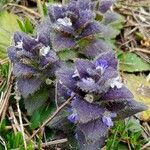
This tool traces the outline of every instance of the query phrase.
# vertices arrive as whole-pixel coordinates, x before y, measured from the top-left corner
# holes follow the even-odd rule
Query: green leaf
[[[37,110],[33,112],[31,119],[31,126],[30,124],[31,129],[35,129],[36,128],[40,125],[53,113],[55,109],[55,105],[52,103],[48,104],[47,104],[43,106],[42,106]]]
[[[150,64],[149,64],[143,60],[143,59],[139,57],[134,53],[128,52],[124,52],[126,53],[123,53],[118,56],[120,63],[120,69],[123,71],[130,72],[134,72],[149,71],[150,69]]]
[[[44,16],[48,16],[48,8],[44,2],[43,7]]]
[[[4,12],[0,12],[0,53],[1,51],[0,55],[0,59],[3,59],[7,57],[7,50],[6,50],[8,46],[10,46],[12,42],[12,38],[15,31],[20,31],[20,29],[17,21],[18,17],[5,11]]]
[[[0,150],[5,150],[4,146],[0,143]]]
[[[26,33],[28,33],[32,34],[34,30],[34,28],[30,20],[28,20],[30,19],[26,17],[24,21],[18,20],[17,21],[21,30]]]
[[[25,30],[26,28],[26,33],[31,33],[32,34],[34,29],[32,24],[28,18],[26,17],[24,22]]]
[[[26,29],[25,29],[23,21],[17,19],[17,21],[21,30],[24,32],[26,32]]]
[[[60,51],[58,54],[59,58],[64,61],[70,60],[74,60],[77,56],[77,52],[73,50],[63,50],[65,51]]]
[[[120,142],[117,147],[117,148],[113,150],[128,150],[128,146],[125,144]]]
[[[9,73],[9,64],[2,64],[4,65],[0,65],[0,75],[5,78],[7,78],[7,77]]]
[[[15,133],[17,134],[12,133],[7,135],[7,145],[8,149],[17,148],[18,148],[19,146],[20,150],[23,144],[23,138],[21,133],[19,132]]]

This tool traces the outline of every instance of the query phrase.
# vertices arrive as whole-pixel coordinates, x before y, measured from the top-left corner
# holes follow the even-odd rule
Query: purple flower
[[[108,66],[107,60],[98,60],[95,62],[96,68],[96,69],[100,69],[98,68],[102,69],[100,68],[106,69]]]
[[[77,60],[75,63],[75,70],[70,69],[68,70],[61,70],[57,72],[58,77],[62,82],[65,86],[74,92],[77,92],[78,90],[78,93],[87,92],[101,94],[105,93],[110,89],[108,88],[114,87],[116,86],[120,88],[121,84],[121,82],[119,85],[119,80],[117,80],[119,75],[118,76],[117,64],[117,60],[114,53],[110,51],[111,52],[104,53],[100,55],[92,61],[86,60],[77,59]]]
[[[116,113],[106,112],[108,111],[104,112],[104,116],[102,118],[103,123],[107,125],[108,127],[112,127],[114,123],[113,124],[112,118],[116,117],[118,115]]]
[[[68,49],[72,49],[77,48],[79,49],[78,53],[81,53],[88,57],[92,58],[103,51],[107,51],[111,48],[106,44],[104,40],[98,40],[96,44],[100,46],[98,50],[96,46],[95,48],[95,43],[96,39],[95,35],[100,34],[98,35],[103,36],[107,38],[112,36],[111,32],[114,32],[106,25],[104,25],[104,20],[102,20],[103,24],[95,19],[97,14],[96,5],[98,6],[100,5],[100,11],[105,9],[105,11],[109,9],[110,5],[112,5],[112,1],[107,2],[107,4],[104,2],[95,2],[101,4],[95,4],[90,0],[85,1],[81,0],[74,1],[74,0],[68,4],[64,6],[50,5],[48,11],[49,9],[49,17],[51,21],[51,29],[50,36],[52,44],[54,50],[58,52],[61,51]],[[84,41],[89,43],[82,46],[82,44]],[[89,47],[93,47],[92,52],[91,51]],[[90,56],[89,53],[93,53]]]
[[[96,63],[95,61],[96,69],[100,69],[102,74],[103,73],[105,73],[103,72],[107,69],[108,65],[108,64],[106,60],[97,60]]]
[[[27,97],[31,94],[32,94],[36,91],[45,83],[47,78],[54,76],[55,70],[59,67],[58,60],[58,59],[55,52],[44,42],[41,41],[43,41],[41,36],[36,37],[34,38],[27,35],[23,33],[16,32],[14,35],[14,41],[15,45],[8,48],[8,55],[13,65],[13,73],[17,78],[17,86],[23,97]]]
[[[70,98],[71,97],[74,95],[74,92],[69,89],[67,90],[67,94]]]
[[[68,107],[68,111],[70,114],[71,115],[67,116],[67,119],[72,123],[77,123],[78,117],[76,112],[75,109],[69,108]]]
[[[67,119],[72,123],[76,123],[77,121],[77,115],[76,114],[72,114],[68,116]]]

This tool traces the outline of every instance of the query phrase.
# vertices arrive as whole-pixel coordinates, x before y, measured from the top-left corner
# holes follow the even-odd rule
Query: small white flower
[[[68,26],[68,27],[72,26],[72,23],[70,18],[66,17],[65,18],[61,18],[57,19],[57,23],[64,26]]]
[[[40,50],[40,54],[41,56],[45,56],[49,53],[50,49],[50,47],[48,46],[46,47],[42,47]]]
[[[112,88],[116,87],[119,88],[117,89],[122,88],[123,83],[122,85],[121,80],[119,76],[115,78],[113,78],[110,82],[111,89]]]
[[[58,81],[60,82],[58,83],[63,84],[61,80]]]
[[[19,41],[18,43],[17,41],[17,45],[14,47],[21,49],[23,49],[23,41]]]
[[[74,72],[74,75],[73,73],[72,78],[79,77],[80,76],[78,71],[77,68]]]
[[[51,5],[56,6],[61,8],[63,5],[60,3],[55,3]],[[47,8],[49,5],[49,3],[46,3]]]
[[[82,77],[82,81],[86,84],[87,84],[91,85],[95,83],[95,81],[91,78],[85,78],[87,79],[83,78]]]

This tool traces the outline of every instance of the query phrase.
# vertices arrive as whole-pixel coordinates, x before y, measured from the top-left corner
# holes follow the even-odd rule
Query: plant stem
[[[19,105],[19,101],[17,99],[17,106],[19,117],[20,127],[23,138],[24,146],[25,150],[27,147],[26,141],[25,138],[24,129],[23,124],[21,112]]]

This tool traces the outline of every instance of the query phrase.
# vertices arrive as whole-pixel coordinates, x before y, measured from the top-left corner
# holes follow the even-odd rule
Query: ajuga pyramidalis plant
[[[28,97],[33,95],[37,91],[44,85],[47,79],[51,79],[53,81],[57,81],[57,88],[53,85],[58,96],[57,97],[58,105],[66,101],[68,97],[74,96],[70,104],[66,107],[64,109],[66,116],[63,115],[63,119],[59,119],[61,125],[61,120],[74,125],[74,136],[78,141],[81,150],[98,150],[103,146],[107,137],[108,131],[113,125],[115,120],[124,119],[139,112],[148,109],[145,105],[135,101],[132,94],[122,82],[119,74],[118,63],[115,53],[110,45],[106,41],[113,39],[117,33],[113,26],[120,19],[119,15],[109,10],[114,0],[99,0],[94,1],[88,0],[72,0],[70,3],[63,6],[55,5],[48,6],[49,16],[38,26],[36,36],[31,37],[23,33],[16,32],[14,35],[14,46],[8,47],[8,55],[13,65],[13,72],[16,78],[17,87],[20,93],[24,97],[24,101]],[[77,55],[66,60],[62,59],[62,54],[66,56],[66,51],[68,53],[72,52]],[[52,94],[51,97],[56,94]]]

